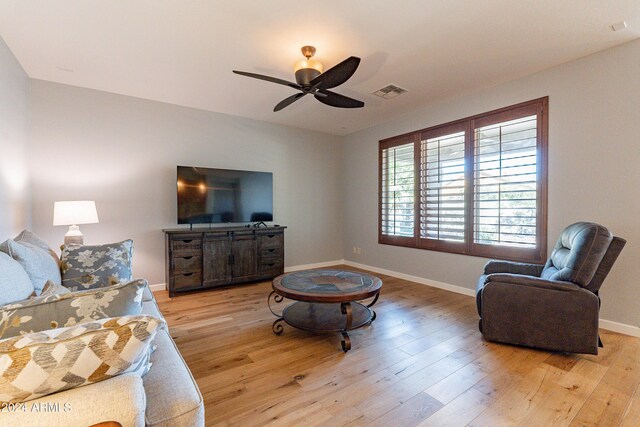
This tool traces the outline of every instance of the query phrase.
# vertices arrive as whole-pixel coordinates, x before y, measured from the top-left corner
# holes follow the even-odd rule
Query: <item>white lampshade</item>
[[[66,225],[90,224],[99,222],[95,202],[93,201],[61,201],[54,203],[54,215],[53,226]]]

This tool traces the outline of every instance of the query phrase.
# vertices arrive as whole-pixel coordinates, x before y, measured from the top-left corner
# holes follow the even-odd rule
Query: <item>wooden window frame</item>
[[[497,258],[521,262],[542,263],[546,260],[547,252],[548,158],[548,97],[543,97],[435,126],[385,139],[379,141],[378,208],[379,221],[378,228],[378,242],[382,244],[409,247],[488,258]],[[536,248],[518,248],[507,246],[474,243],[474,147],[475,129],[488,125],[508,121],[519,117],[537,115],[536,174]],[[465,131],[465,242],[458,242],[430,239],[420,238],[421,217],[420,178],[422,174],[421,155],[421,141],[457,131]],[[382,232],[382,154],[384,149],[406,144],[414,143],[414,192],[414,237],[385,235]]]

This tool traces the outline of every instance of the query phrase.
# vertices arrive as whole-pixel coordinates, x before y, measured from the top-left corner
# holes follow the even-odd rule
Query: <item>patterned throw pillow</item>
[[[110,244],[89,246],[85,245],[63,245],[61,257],[62,285],[72,290],[94,289],[132,280],[131,263],[133,251],[133,240],[126,240],[122,242]]]
[[[136,371],[144,373],[148,370],[148,363],[151,343],[162,321],[154,317],[141,315],[109,318],[70,327],[33,333],[23,336],[0,340],[0,402],[24,402],[57,392],[105,380],[124,373]]]
[[[147,284],[146,280],[140,279],[133,281],[104,288],[64,293],[54,293],[33,298],[0,307],[0,339],[61,327],[66,327],[89,321],[105,318],[140,314],[142,310],[142,296]]]
[[[61,285],[56,284],[49,280],[45,284],[39,297],[43,297],[55,295],[60,294],[67,294],[72,292],[69,289]]]

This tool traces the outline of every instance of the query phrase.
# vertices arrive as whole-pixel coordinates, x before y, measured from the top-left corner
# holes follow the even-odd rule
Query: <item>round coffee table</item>
[[[321,333],[338,332],[342,335],[342,348],[345,353],[351,348],[351,342],[347,332],[369,324],[376,318],[376,314],[371,308],[377,301],[383,282],[377,277],[353,271],[333,270],[313,270],[289,273],[276,277],[272,284],[273,290],[269,296],[268,302],[271,312],[277,317],[272,326],[273,332],[279,336],[283,331],[282,321],[298,329]],[[283,309],[281,314],[276,313],[271,306],[271,298],[278,304],[286,298],[296,301]],[[357,302],[373,297],[374,299],[367,305]]]

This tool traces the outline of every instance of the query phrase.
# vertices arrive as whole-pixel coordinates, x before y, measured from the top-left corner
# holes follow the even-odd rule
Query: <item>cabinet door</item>
[[[234,235],[232,242],[232,254],[233,258],[232,273],[234,280],[245,278],[249,280],[257,275],[257,242],[254,234],[250,234],[246,235]]]
[[[226,283],[231,277],[231,267],[230,263],[231,243],[228,234],[224,233],[207,235],[206,234],[203,245],[203,278],[204,286],[211,286]]]

